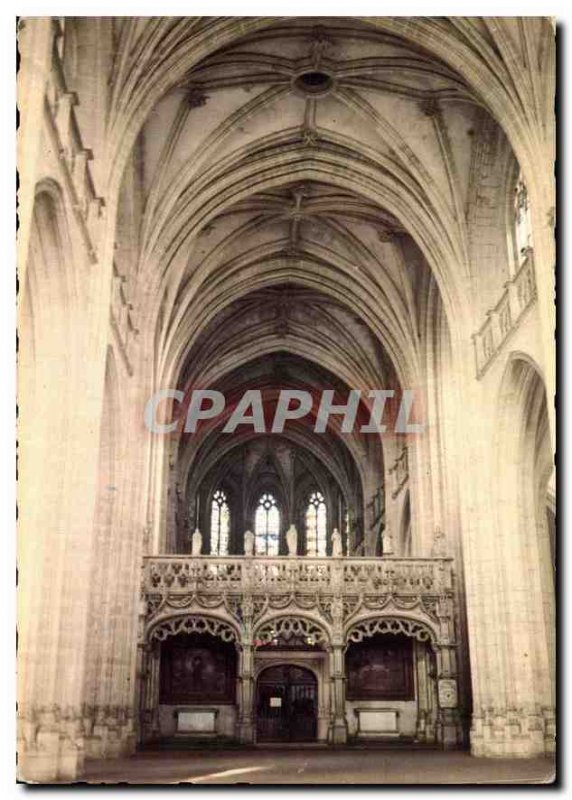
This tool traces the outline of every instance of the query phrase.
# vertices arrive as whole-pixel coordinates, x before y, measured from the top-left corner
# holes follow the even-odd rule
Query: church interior
[[[286,744],[462,750],[485,759],[551,757],[555,751],[555,562],[554,147],[555,33],[548,17],[29,17],[18,22],[19,204],[18,772],[21,780],[43,782],[80,780],[92,760],[115,760],[155,747]],[[168,435],[155,435],[144,426],[144,405],[160,389],[221,391],[230,410],[246,390],[258,389],[272,407],[283,389],[310,393],[315,403],[326,389],[342,404],[352,389],[361,391],[356,419],[367,421],[374,390],[413,391],[419,432],[345,430],[341,412],[332,414],[323,434],[303,419],[291,419],[279,434],[242,423],[231,435],[222,429],[229,412],[184,431],[184,405],[166,401],[162,411],[177,424]]]

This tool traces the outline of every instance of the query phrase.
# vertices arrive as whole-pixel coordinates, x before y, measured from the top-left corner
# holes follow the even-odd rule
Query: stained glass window
[[[228,555],[228,550],[230,523],[230,512],[225,493],[221,490],[217,490],[214,494],[211,506],[211,538],[210,545],[211,555],[224,556]]]
[[[261,496],[255,515],[255,553],[261,555],[278,555],[279,549],[280,513],[275,499],[272,494],[266,493]]]
[[[307,551],[308,555],[312,555],[325,556],[327,543],[327,522],[326,507],[323,495],[318,491],[311,493],[306,513],[306,537]]]

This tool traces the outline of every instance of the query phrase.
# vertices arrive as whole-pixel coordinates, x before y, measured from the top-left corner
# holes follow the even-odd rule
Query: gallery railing
[[[418,558],[306,557],[260,557],[232,556],[226,557],[165,555],[146,558],[144,564],[144,591],[151,593],[185,594],[191,592],[227,591],[235,593],[255,593],[261,586],[266,593],[309,590],[340,595],[357,593],[436,594],[453,591],[452,558],[422,559]]]
[[[531,247],[527,252],[522,264],[512,279],[506,283],[504,291],[495,307],[487,312],[487,319],[473,336],[476,364],[477,377],[481,378],[496,355],[500,350],[508,337],[516,328],[524,314],[536,297],[535,271],[534,264],[534,253]]]

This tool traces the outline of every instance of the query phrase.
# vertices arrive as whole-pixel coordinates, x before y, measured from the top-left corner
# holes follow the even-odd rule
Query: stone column
[[[437,684],[438,706],[437,735],[438,739],[445,749],[457,747],[462,743],[462,732],[458,704],[458,692],[456,658],[454,647],[445,647],[438,648],[437,655]]]
[[[414,655],[414,659],[417,681],[417,716],[416,737],[417,741],[423,742],[428,741],[428,720],[430,708],[430,698],[428,668],[425,649],[421,643],[413,641]]]
[[[241,635],[241,641],[239,653],[239,673],[237,689],[238,703],[237,737],[240,742],[251,744],[254,740],[254,649],[252,637],[253,615],[254,611],[252,597],[248,591],[252,578],[250,561],[246,561],[243,570],[243,584],[245,591],[241,611],[242,616]]]
[[[531,205],[531,211],[534,252],[534,264],[540,330],[544,355],[543,372],[547,395],[547,408],[552,444],[555,448],[556,427],[554,398],[556,387],[556,356],[554,344],[555,324],[555,280],[556,258],[555,235],[555,207],[552,145],[543,159],[539,153],[539,160],[534,166],[534,181],[527,180],[532,176],[526,175]]]
[[[254,652],[253,644],[243,644],[239,653],[238,703],[237,737],[240,742],[245,743],[252,743],[254,740],[254,716],[253,712],[254,696],[253,658]]]
[[[158,720],[160,648],[157,642],[141,646],[141,681],[139,741],[144,742],[151,740],[160,734]]]
[[[332,641],[329,651],[331,698],[331,724],[329,734],[329,741],[333,744],[346,744],[348,733],[345,702],[345,687],[346,683],[343,632],[343,605],[340,586],[340,596],[334,597],[332,604]],[[333,569],[332,582],[334,589],[342,580],[343,563],[336,563]]]
[[[138,745],[144,743],[147,737],[148,723],[147,698],[149,670],[149,645],[138,643],[138,666],[137,675],[138,679],[139,699],[138,705],[139,717],[137,736]]]
[[[331,711],[331,722],[329,734],[329,741],[333,744],[343,744],[347,742],[348,731],[345,710],[345,689],[344,650],[342,644],[338,642],[331,647],[329,652],[330,658]]]

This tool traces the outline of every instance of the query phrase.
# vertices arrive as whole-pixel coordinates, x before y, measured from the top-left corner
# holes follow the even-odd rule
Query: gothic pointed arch
[[[549,486],[554,468],[548,421],[546,388],[540,371],[532,358],[523,352],[513,352],[507,360],[499,395],[499,410],[496,427],[496,467],[495,482],[500,535],[497,541],[497,567],[502,576],[511,610],[499,624],[506,627],[506,657],[514,676],[506,690],[511,703],[515,703],[531,691],[548,706],[553,703],[555,687],[554,658],[555,639],[554,624],[554,543],[550,541],[551,531],[546,511]],[[511,615],[516,612],[515,596],[522,598],[518,601],[519,613],[526,615],[526,624],[509,626]]]
[[[429,621],[417,619],[407,615],[389,613],[391,614],[363,618],[358,621],[352,621],[345,630],[344,639],[347,645],[351,642],[360,642],[377,634],[388,634],[395,635],[402,634],[422,642],[429,642],[435,650],[440,644],[440,634]]]
[[[321,622],[308,615],[294,611],[286,614],[266,616],[253,628],[253,640],[256,647],[279,643],[285,646],[316,645],[329,645],[331,637],[326,626]]]
[[[146,641],[163,641],[170,637],[183,633],[209,634],[216,637],[220,637],[224,642],[240,642],[240,634],[236,626],[230,622],[208,614],[200,614],[179,613],[153,623],[147,631],[146,636]]]

